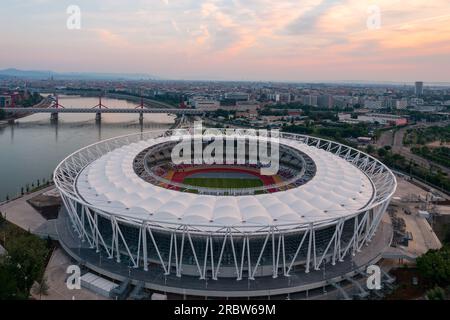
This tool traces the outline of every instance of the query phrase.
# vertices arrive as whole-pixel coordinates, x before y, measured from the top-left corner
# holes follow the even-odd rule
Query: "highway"
[[[399,154],[421,166],[427,168],[439,168],[443,172],[450,176],[450,169],[446,167],[421,157],[417,155],[412,153],[408,147],[404,146],[403,141],[405,134],[408,129],[421,128],[431,126],[442,126],[449,125],[450,121],[445,121],[441,122],[421,124],[417,124],[401,128],[396,131],[390,130],[383,133],[377,142],[377,146],[381,148],[382,147],[388,145],[392,147],[392,151]]]

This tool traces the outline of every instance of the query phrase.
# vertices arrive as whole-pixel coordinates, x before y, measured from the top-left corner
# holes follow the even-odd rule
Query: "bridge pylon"
[[[96,116],[95,118],[96,122],[101,122],[101,118],[102,118],[101,114],[101,109],[108,109],[102,102],[102,95],[100,95],[99,98],[99,103],[93,107],[91,108],[94,109],[99,109],[100,111],[96,112]]]
[[[101,109],[103,108],[108,109],[108,107],[103,104],[102,101],[102,97],[100,94],[99,99],[99,103],[93,107],[91,108],[93,109],[97,109],[95,108]]]
[[[53,123],[54,122],[58,121],[59,115],[59,113],[57,112],[52,112],[50,115],[50,119]]]
[[[54,104],[49,107],[49,108],[56,109],[53,113],[52,111],[50,115],[50,120],[53,122],[57,122],[59,118],[59,114],[57,110],[60,109],[65,109],[65,107],[59,103],[59,96],[56,94],[54,94],[55,98]]]
[[[143,110],[145,106],[144,105],[144,101],[142,96],[141,94],[140,100],[140,104],[134,109],[139,109]],[[144,117],[144,112],[142,111],[140,112],[139,113],[139,122],[142,123],[143,123]]]

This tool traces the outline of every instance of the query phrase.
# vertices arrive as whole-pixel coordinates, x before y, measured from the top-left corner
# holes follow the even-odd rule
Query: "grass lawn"
[[[185,178],[183,182],[184,184],[198,187],[215,188],[232,188],[236,189],[241,188],[251,188],[263,186],[263,182],[258,179],[254,179],[224,178]]]

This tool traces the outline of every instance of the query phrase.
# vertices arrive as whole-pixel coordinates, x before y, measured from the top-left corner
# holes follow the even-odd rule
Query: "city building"
[[[423,95],[423,82],[419,81],[415,82],[415,94],[416,96],[420,96]]]
[[[3,108],[11,107],[12,105],[12,99],[10,95],[0,95],[0,107]]]
[[[305,105],[317,107],[318,105],[318,96],[312,95],[304,95],[306,96],[302,96],[302,100],[301,101],[303,105]]]
[[[212,111],[220,109],[220,102],[216,100],[209,100],[203,99],[199,99],[194,101],[193,105],[195,109],[203,110],[208,111]]]
[[[408,122],[407,118],[395,115],[387,114],[368,113],[363,115],[358,115],[357,120],[357,121],[361,122],[374,123],[378,123],[384,125],[396,125],[394,126],[406,125]]]
[[[354,98],[350,96],[333,96],[334,106],[340,108],[348,108],[352,107],[357,103],[357,99]]]
[[[411,106],[416,107],[424,105],[424,100],[421,98],[411,98],[410,100],[410,104]]]
[[[333,97],[330,95],[320,95],[318,98],[318,107],[323,108],[332,108],[333,106]]]
[[[244,111],[251,111],[253,112],[257,110],[261,107],[260,103],[256,101],[237,101],[236,103],[235,110]]]
[[[408,106],[408,102],[407,98],[403,98],[401,99],[395,100],[395,105],[396,109],[406,109]]]
[[[364,100],[364,107],[370,109],[382,109],[383,105],[383,102],[380,100]]]
[[[235,116],[237,117],[235,118],[242,118],[253,119],[257,117],[258,115],[257,111],[253,111],[249,110],[250,111],[237,111]]]
[[[224,95],[225,99],[232,100],[241,101],[245,101],[249,100],[249,96],[250,97],[248,93],[236,92],[230,92],[232,93],[227,93]]]

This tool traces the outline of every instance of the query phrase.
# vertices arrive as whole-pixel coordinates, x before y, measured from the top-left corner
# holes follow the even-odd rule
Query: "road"
[[[29,108],[15,107],[1,108],[4,111],[10,113],[133,113],[137,114],[144,113],[160,113],[165,114],[165,113],[185,115],[202,115],[211,111],[207,111],[195,109],[167,109],[145,108],[132,109],[128,108],[94,108],[90,107],[82,108],[37,108],[33,107]]]
[[[403,145],[403,141],[406,131],[409,129],[421,128],[431,126],[444,126],[449,124],[449,121],[444,121],[442,122],[431,123],[421,124],[417,124],[401,128],[396,131],[390,130],[383,133],[380,137],[377,143],[377,147],[382,147],[388,145],[392,147],[392,151],[399,154],[421,166],[427,168],[439,168],[443,172],[450,176],[450,169],[439,164],[438,164],[412,153],[409,148]]]
[[[50,186],[40,190],[23,196],[5,203],[0,203],[0,211],[6,218],[9,222],[13,223],[18,226],[25,230],[30,230],[28,231],[33,232],[46,222],[45,218],[32,207],[27,201],[38,195],[46,192],[51,190],[55,188],[54,186]]]

